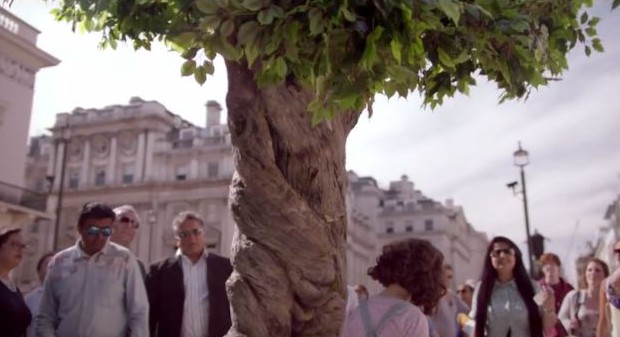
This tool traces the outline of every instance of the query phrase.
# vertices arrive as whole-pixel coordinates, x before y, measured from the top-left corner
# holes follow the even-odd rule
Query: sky
[[[565,262],[567,275],[572,278],[573,260],[585,251],[587,242],[595,240],[597,229],[604,224],[603,216],[607,207],[620,193],[620,36],[620,10],[611,13],[611,0],[603,0],[595,4],[594,13],[603,18],[598,29],[606,51],[587,57],[579,46],[569,56],[570,69],[562,75],[562,79],[532,93],[527,101],[514,101],[498,104],[499,92],[494,85],[481,78],[468,96],[457,96],[435,110],[423,109],[417,93],[405,99],[377,97],[372,118],[364,114],[350,135],[347,146],[347,168],[362,176],[373,176],[384,189],[405,173],[425,195],[439,201],[450,199],[462,206],[469,221],[475,228],[491,236],[504,235],[521,244],[526,240],[522,196],[513,194],[506,184],[519,179],[519,169],[513,165],[512,155],[519,141],[530,154],[530,164],[525,168],[531,229],[548,237],[547,250],[557,253]],[[40,30],[38,46],[62,61],[58,66],[40,71],[37,75],[30,134],[37,136],[53,125],[56,113],[72,111],[75,107],[98,108],[115,104],[126,104],[132,96],[159,101],[171,111],[198,125],[205,125],[205,101],[214,99],[224,104],[227,87],[225,68],[221,59],[216,60],[216,73],[201,87],[190,77],[180,77],[181,57],[162,46],[155,46],[152,52],[134,50],[121,44],[117,50],[102,50],[98,48],[99,35],[85,35],[72,32],[69,24],[56,22],[49,13],[50,3],[39,0],[15,0],[10,11]]]

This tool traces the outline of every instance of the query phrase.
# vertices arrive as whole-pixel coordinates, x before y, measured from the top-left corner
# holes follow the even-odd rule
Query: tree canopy
[[[482,75],[495,82],[501,91],[501,100],[525,97],[531,89],[544,85],[567,68],[567,53],[579,43],[584,45],[586,54],[604,49],[595,29],[600,18],[590,16],[584,8],[591,7],[593,0],[478,0],[474,1],[438,0],[315,0],[311,1],[287,0],[61,0],[54,12],[57,19],[72,22],[74,29],[103,32],[102,46],[116,47],[118,41],[132,41],[135,48],[149,49],[154,39],[166,42],[185,59],[180,73],[185,76],[193,75],[200,84],[214,71],[213,61],[218,53],[226,59],[242,62],[253,70],[256,82],[262,86],[288,81],[314,89],[315,99],[310,104],[315,122],[333,117],[338,111],[372,109],[373,98],[377,92],[391,97],[396,94],[404,97],[416,90],[423,96],[425,104],[433,108],[458,91],[467,94],[477,75]],[[612,7],[618,7],[620,0],[614,0]]]

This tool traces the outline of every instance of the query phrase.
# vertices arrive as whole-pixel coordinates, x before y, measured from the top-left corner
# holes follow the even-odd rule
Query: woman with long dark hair
[[[539,294],[539,286],[529,277],[524,265],[521,252],[514,242],[505,237],[498,236],[493,239],[487,248],[487,258],[484,263],[481,280],[475,291],[470,316],[475,320],[474,337],[543,337],[543,330],[551,329],[557,321],[553,294],[544,288]],[[535,296],[537,297],[540,307],[536,304]]]
[[[378,257],[376,266],[369,269],[368,274],[374,279],[380,282],[385,288],[382,292],[371,297],[367,300],[360,300],[359,306],[346,317],[341,336],[346,337],[372,336],[383,337],[406,336],[429,336],[429,323],[422,310],[429,312],[446,291],[442,283],[443,269],[443,255],[430,242],[420,239],[408,239],[391,243],[383,247],[382,255]]]

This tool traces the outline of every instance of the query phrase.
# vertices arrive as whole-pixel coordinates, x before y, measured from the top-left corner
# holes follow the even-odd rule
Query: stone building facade
[[[234,170],[229,132],[225,124],[220,123],[222,109],[217,102],[209,101],[206,105],[206,127],[199,127],[170,112],[160,103],[133,97],[127,105],[113,105],[98,109],[75,108],[71,113],[58,114],[50,136],[40,136],[32,138],[26,178],[30,188],[42,191],[47,182],[52,182],[47,208],[54,211],[60,206],[58,229],[53,223],[43,235],[49,239],[41,247],[40,253],[53,248],[60,249],[75,243],[76,237],[75,223],[78,211],[85,202],[97,200],[112,205],[133,204],[143,221],[131,248],[139,258],[148,263],[170,255],[174,249],[174,238],[170,224],[174,215],[183,210],[194,210],[205,216],[209,250],[228,256],[234,228],[228,209],[228,187]]]
[[[0,153],[2,157],[0,164],[0,226],[19,227],[28,231],[42,231],[54,216],[46,211],[46,195],[26,188],[24,180],[24,171],[26,166],[28,133],[31,117],[36,73],[43,68],[54,66],[59,63],[57,59],[37,47],[38,30],[6,10],[0,6]],[[36,248],[41,244],[37,238],[29,238],[23,261],[19,268],[32,269],[38,257]],[[14,271],[19,273],[21,269]]]
[[[445,262],[453,266],[454,274],[452,289],[467,279],[478,279],[485,259],[485,253],[488,242],[486,234],[476,231],[466,218],[463,208],[454,204],[453,200],[448,200],[443,204],[429,198],[414,188],[414,184],[406,176],[402,176],[400,180],[390,182],[389,189],[381,189],[373,177],[358,177],[354,175],[353,182],[350,175],[350,179],[357,203],[357,210],[366,216],[367,221],[371,223],[376,236],[375,247],[375,256],[380,254],[381,247],[393,241],[414,237],[428,240],[444,254]],[[377,290],[377,284],[366,277],[366,281],[373,289]],[[374,262],[374,258],[369,260],[370,264],[365,267],[370,267]]]

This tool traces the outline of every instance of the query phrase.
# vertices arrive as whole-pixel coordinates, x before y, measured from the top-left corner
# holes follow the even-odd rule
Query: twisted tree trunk
[[[229,88],[226,100],[236,168],[230,191],[231,211],[239,230],[233,241],[233,274],[226,285],[233,312],[233,325],[227,337],[246,336],[337,336],[344,315],[346,274],[345,254],[346,212],[344,192],[347,184],[345,165],[345,145],[347,136],[356,123],[360,112],[343,112],[332,121],[311,127],[311,116],[306,107],[313,97],[313,91],[290,83],[262,89],[256,86],[252,72],[244,65],[227,61]]]

